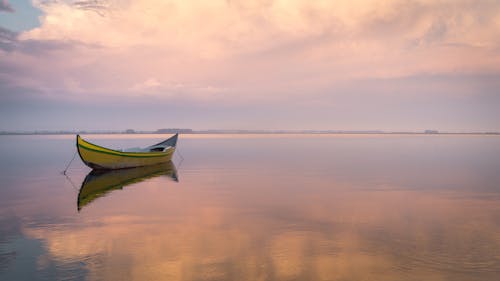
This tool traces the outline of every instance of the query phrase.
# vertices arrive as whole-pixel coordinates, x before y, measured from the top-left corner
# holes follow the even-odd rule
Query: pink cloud
[[[0,12],[4,11],[5,12],[10,12],[12,13],[16,11],[12,8],[12,7],[8,1],[9,0],[0,0]]]
[[[49,98],[88,101],[95,97],[112,100],[149,96],[159,100],[222,106],[262,106],[299,103],[324,107],[346,104],[358,109],[361,101],[379,102],[370,95],[383,95],[386,88],[377,86],[376,94],[365,88],[366,81],[381,81],[385,83],[420,77],[498,76],[500,72],[500,4],[495,1],[361,1],[221,1],[165,1],[161,0],[125,1],[33,1],[43,13],[40,26],[0,43],[0,78],[13,87],[34,89]],[[442,95],[461,97],[489,90],[475,84],[465,92],[452,83],[440,88]],[[407,106],[414,97],[413,84],[398,85],[400,102]],[[417,93],[431,97],[437,94],[433,89]],[[351,99],[346,93],[362,93],[363,98]]]

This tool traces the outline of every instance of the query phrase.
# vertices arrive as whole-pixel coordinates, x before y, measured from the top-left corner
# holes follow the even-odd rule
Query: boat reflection
[[[128,185],[141,182],[155,177],[162,176],[170,177],[173,181],[178,182],[178,178],[176,168],[172,161],[168,161],[170,162],[147,166],[126,169],[112,170],[93,170],[87,175],[82,183],[78,196],[77,205],[78,211],[96,199],[107,195],[115,190],[121,189]]]

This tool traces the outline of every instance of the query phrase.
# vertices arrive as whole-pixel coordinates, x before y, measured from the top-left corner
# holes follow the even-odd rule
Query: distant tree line
[[[168,133],[192,133],[193,131],[192,129],[178,128],[165,128],[163,129],[159,129],[154,132],[155,133],[163,134]]]

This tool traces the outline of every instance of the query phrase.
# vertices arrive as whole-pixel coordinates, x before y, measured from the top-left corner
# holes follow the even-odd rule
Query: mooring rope
[[[76,186],[68,175],[64,174],[66,178],[70,183],[74,189],[74,190],[79,191],[79,187],[78,189]]]
[[[180,158],[180,162],[178,163],[178,167],[176,168],[180,168],[184,160],[184,158],[181,154],[178,148],[176,148],[176,152],[175,155],[178,155]]]
[[[179,148],[176,149],[177,154],[181,159],[183,162],[184,158],[185,157],[183,157],[178,149]]]
[[[75,158],[78,151],[75,151],[75,152],[71,160],[70,161],[67,165],[65,169],[62,173],[64,175],[66,175],[66,173],[69,167]]]

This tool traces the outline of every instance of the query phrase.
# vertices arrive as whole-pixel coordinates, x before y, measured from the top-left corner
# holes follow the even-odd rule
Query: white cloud
[[[495,1],[378,1],[308,1],[304,0],[214,1],[118,0],[86,1],[44,1],[34,0],[34,4],[42,10],[41,26],[19,35],[20,42],[64,42],[73,47],[51,50],[49,56],[38,56],[35,49],[32,53],[8,53],[7,61],[19,68],[29,68],[30,80],[41,87],[84,98],[89,95],[135,95],[141,90],[153,95],[183,98],[212,100],[216,97],[227,102],[305,97],[311,93],[334,89],[336,84],[361,79],[404,77],[425,74],[497,73],[500,69],[500,4]],[[78,83],[59,83],[77,78]]]

